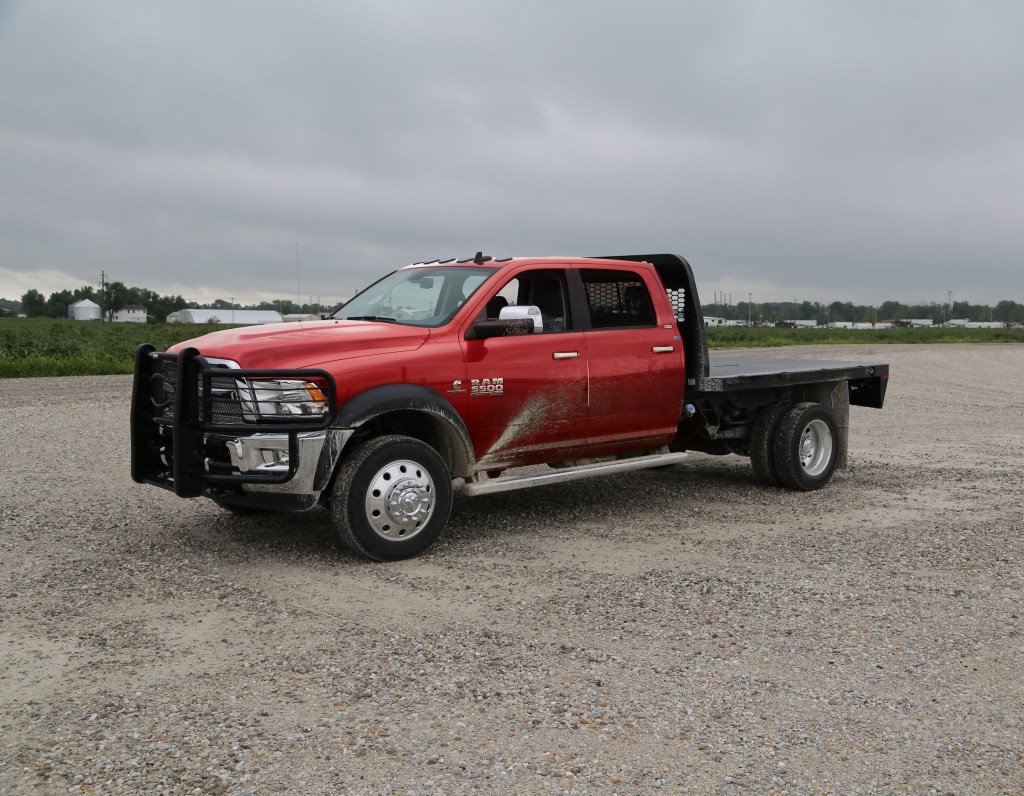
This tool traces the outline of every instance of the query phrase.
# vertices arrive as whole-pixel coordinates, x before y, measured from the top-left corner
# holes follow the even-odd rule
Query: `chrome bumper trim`
[[[354,434],[354,429],[329,429],[322,431],[303,433],[297,436],[298,466],[294,476],[288,482],[277,484],[246,483],[242,485],[243,492],[280,493],[312,495],[317,499],[334,468],[347,441]],[[282,473],[288,470],[287,458],[289,450],[288,436],[284,434],[254,434],[250,436],[229,440],[226,444],[233,466],[241,473]],[[318,479],[318,474],[325,476]]]

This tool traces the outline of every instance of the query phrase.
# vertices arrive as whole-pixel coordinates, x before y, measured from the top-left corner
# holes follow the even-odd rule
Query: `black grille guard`
[[[134,481],[162,487],[182,497],[198,497],[211,486],[248,483],[279,484],[289,481],[297,471],[299,454],[298,434],[329,428],[334,420],[337,394],[334,378],[325,370],[229,369],[212,363],[192,347],[175,354],[158,353],[153,345],[143,344],[136,350],[131,412],[131,475]],[[314,381],[325,383],[329,410],[325,415],[288,421],[280,418],[244,420],[238,395],[232,387],[237,381],[256,378]],[[228,439],[263,433],[288,434],[289,455],[287,471],[266,473],[238,472],[225,457]]]

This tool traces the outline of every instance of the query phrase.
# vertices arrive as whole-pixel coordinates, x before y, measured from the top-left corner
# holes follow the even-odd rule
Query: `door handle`
[[[671,353],[675,351],[675,347],[670,345],[668,346],[652,346],[652,352],[656,354],[663,353]]]
[[[554,352],[552,356],[554,360],[562,360],[580,358],[580,352]]]

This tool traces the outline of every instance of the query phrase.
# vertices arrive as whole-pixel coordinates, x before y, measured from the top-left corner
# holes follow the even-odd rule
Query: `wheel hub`
[[[392,462],[380,469],[371,481],[365,498],[365,509],[368,522],[378,535],[389,540],[408,539],[416,535],[429,519],[433,511],[435,503],[435,491],[433,481],[425,468],[413,461],[400,460]]]
[[[431,506],[430,494],[423,489],[422,485],[412,479],[404,479],[393,486],[388,499],[388,513],[394,521],[402,524],[415,523],[423,518],[429,513]]]
[[[821,420],[814,419],[804,428],[799,441],[799,456],[801,466],[808,475],[813,476],[819,475],[827,469],[831,460],[833,447],[833,439],[828,425]]]

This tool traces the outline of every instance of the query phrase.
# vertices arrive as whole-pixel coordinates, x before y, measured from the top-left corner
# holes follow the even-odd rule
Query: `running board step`
[[[586,478],[677,464],[687,458],[688,454],[684,452],[651,455],[594,464],[538,475],[501,478],[478,482],[465,483],[460,490],[462,495],[473,496],[510,491],[537,486],[567,482]]]

